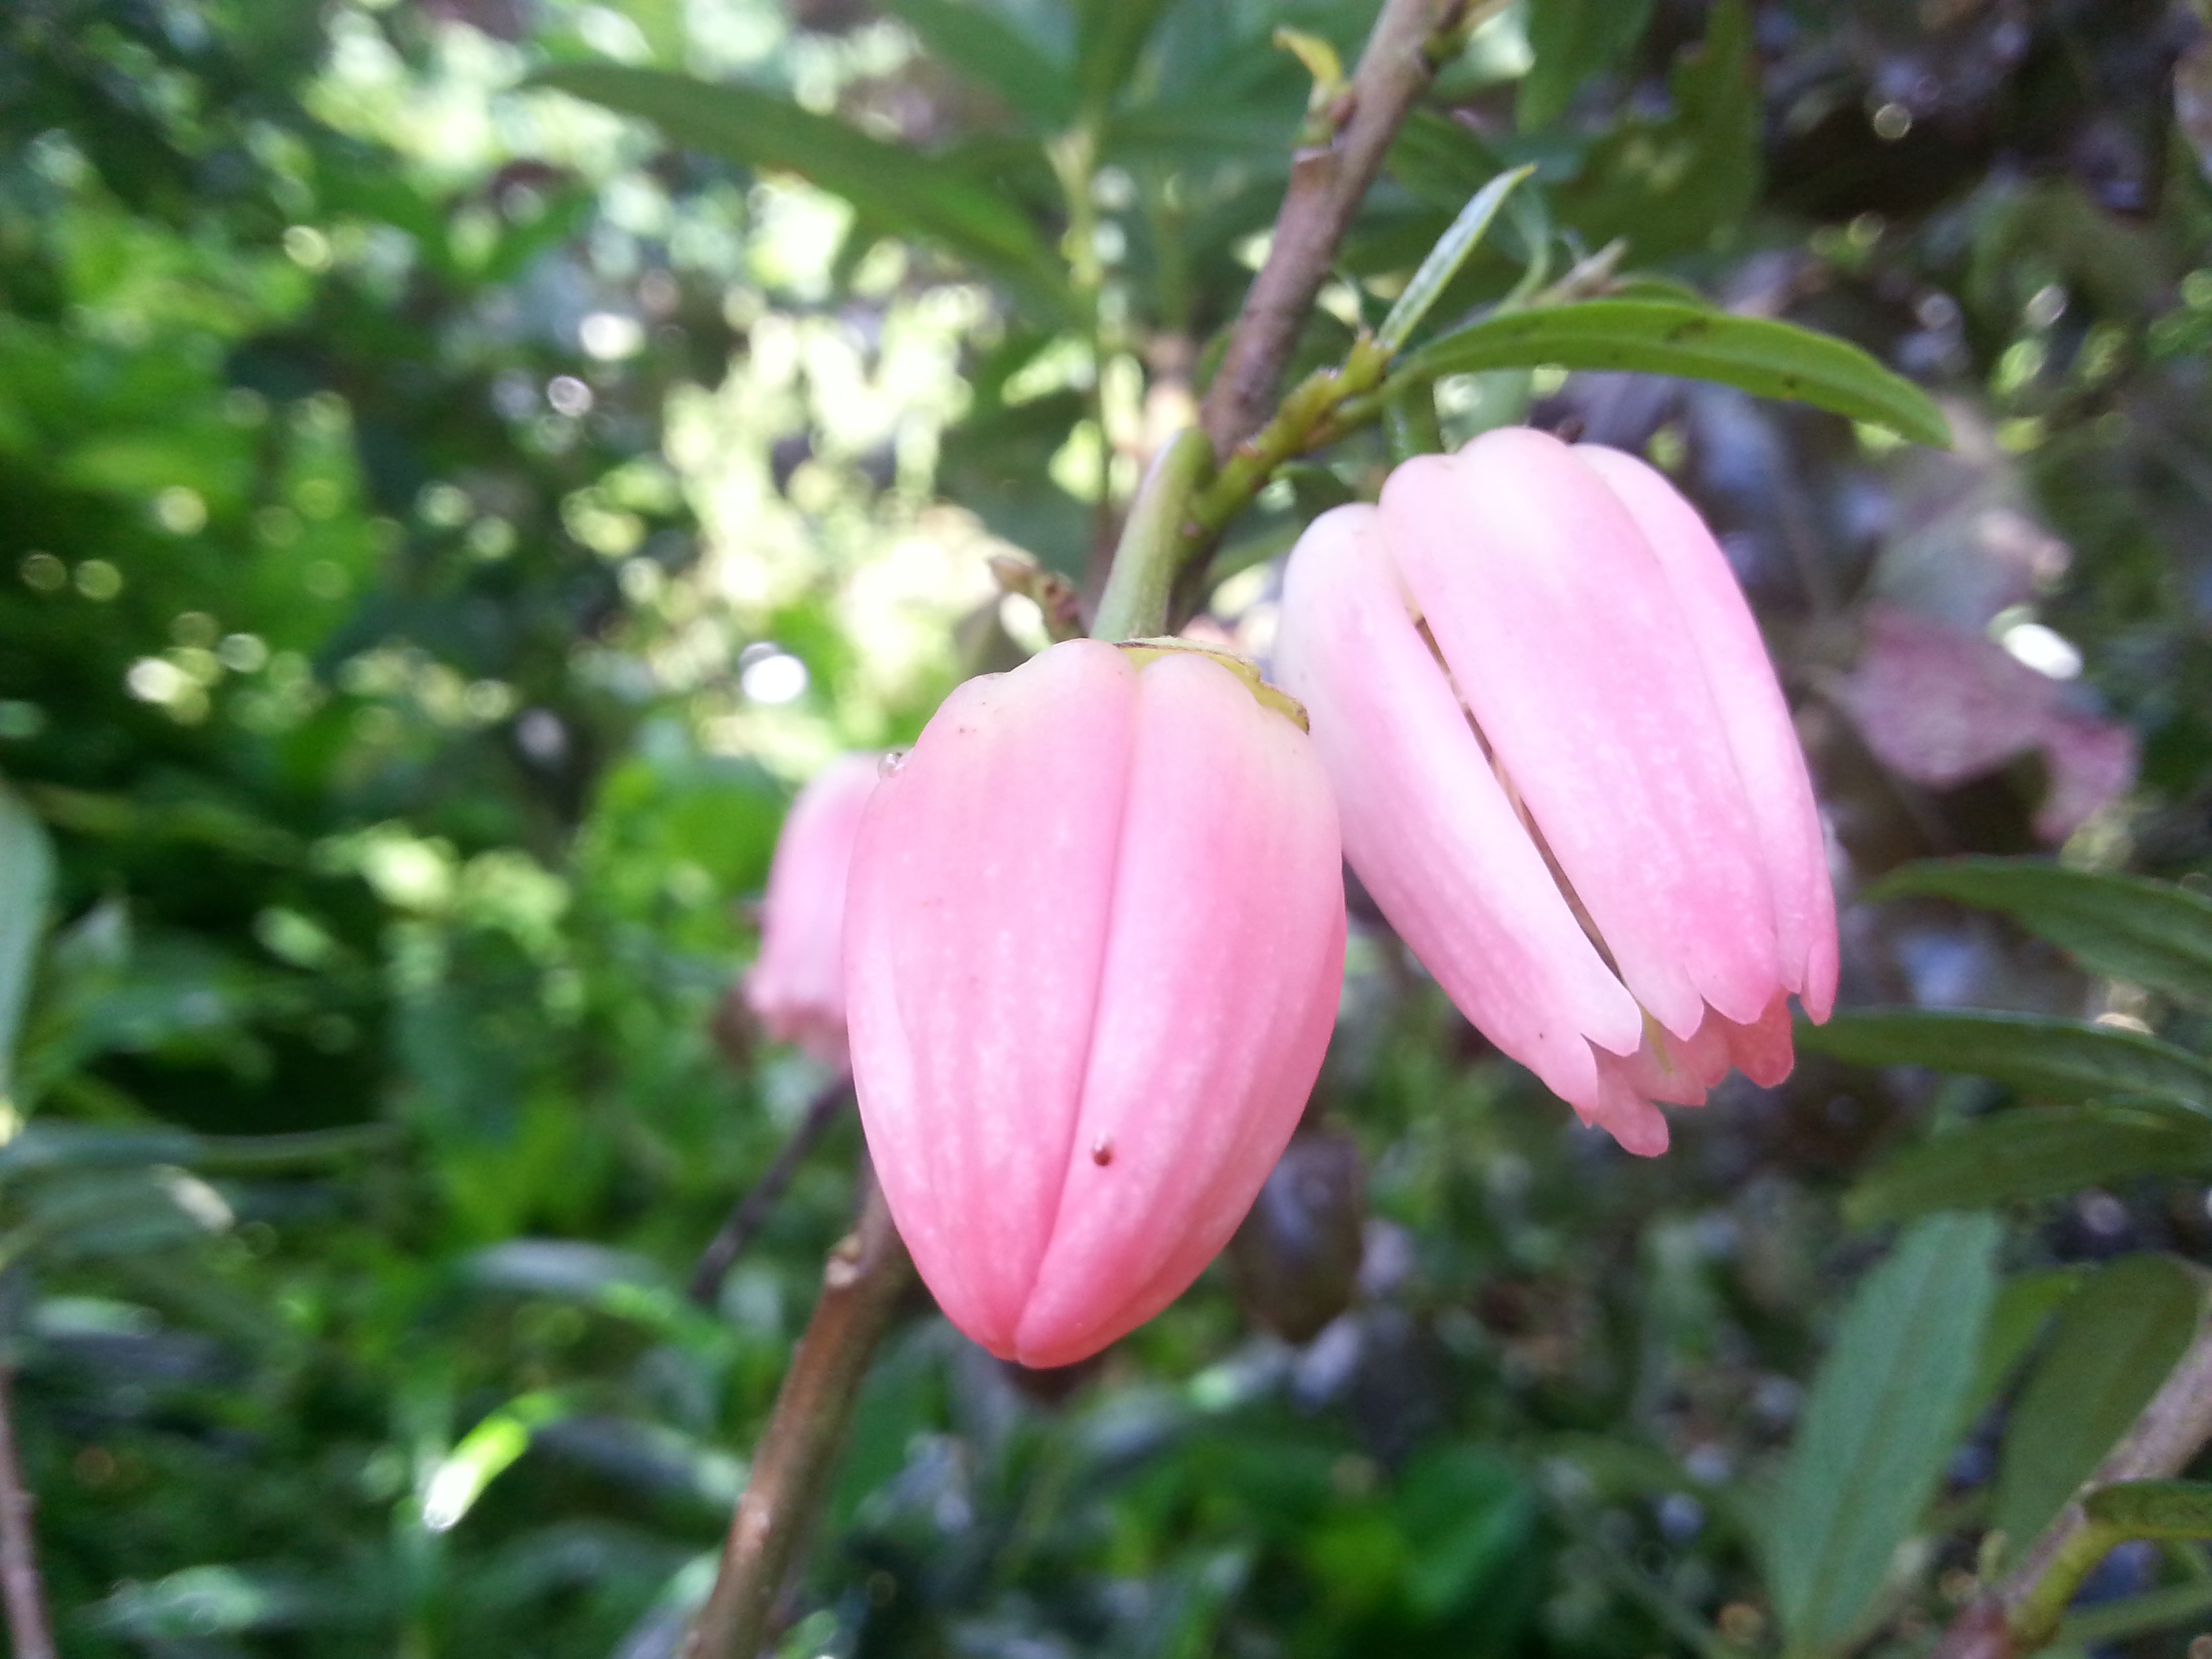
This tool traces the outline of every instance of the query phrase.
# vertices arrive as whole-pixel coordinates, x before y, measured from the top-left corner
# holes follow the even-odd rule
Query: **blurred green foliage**
[[[842,1124],[706,1308],[683,1294],[691,1262],[823,1080],[752,1039],[728,994],[788,793],[831,753],[905,741],[959,677],[1019,660],[1044,635],[986,562],[1012,547],[1094,586],[1144,455],[1189,416],[1279,204],[1311,87],[1282,25],[1353,59],[1374,9],[1349,0],[15,0],[0,13],[0,1304],[48,1589],[71,1655],[655,1655],[673,1651],[850,1197],[859,1136]],[[2203,877],[2212,863],[2212,45],[2179,0],[1972,6],[1516,0],[1459,42],[1353,228],[1292,371],[1335,361],[1498,171],[1534,168],[1412,343],[1445,434],[1525,417],[1651,454],[1723,531],[1802,713],[1845,891],[1934,854],[1845,918],[1847,1015],[1778,1091],[1731,1083],[1656,1164],[1627,1160],[1486,1048],[1359,907],[1341,1027],[1311,1123],[1225,1263],[1165,1316],[1077,1376],[1012,1375],[915,1305],[877,1364],[784,1646],[793,1655],[1730,1655],[1914,1651],[1971,1589],[1986,1528],[2032,1529],[2110,1444],[2194,1328],[2212,1246]],[[2064,781],[2059,738],[1936,777],[1923,730],[1870,690],[1869,616],[1887,605],[2061,680],[2056,718],[2142,747],[2038,860],[2036,805]],[[1290,470],[1230,533],[1200,624],[1264,656],[1277,551],[1315,511],[1375,489],[1390,451],[1368,430]],[[2212,1601],[2202,1552],[2116,1554],[2081,1630],[2154,1648]],[[1942,455],[1767,392],[1903,427],[1875,363],[1926,386],[1957,441]],[[1650,356],[1686,314],[1711,353]],[[1589,309],[1501,316],[1547,290]]]

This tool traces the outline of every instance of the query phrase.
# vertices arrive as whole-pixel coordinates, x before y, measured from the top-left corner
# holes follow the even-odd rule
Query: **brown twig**
[[[1433,44],[1450,37],[1468,11],[1468,0],[1385,0],[1352,80],[1338,100],[1328,142],[1309,145],[1297,154],[1266,260],[1254,280],[1202,408],[1202,426],[1222,461],[1265,422],[1282,374],[1334,258],[1336,248],[1411,107],[1434,75]]]
[[[33,1522],[34,1502],[24,1481],[15,1437],[11,1400],[12,1367],[0,1362],[0,1594],[3,1596],[12,1653],[19,1659],[55,1659],[56,1651],[36,1561]]]
[[[2118,1482],[2160,1479],[2177,1475],[2212,1438],[2212,1322],[2204,1325],[2124,1437],[2030,1547],[2020,1565],[1998,1585],[1964,1607],[1947,1631],[1932,1659],[2008,1659],[2045,1644],[2083,1569],[2078,1542],[2090,1527],[2080,1500],[2087,1492]]]
[[[695,1304],[709,1308],[715,1303],[730,1267],[762,1228],[803,1162],[826,1133],[852,1095],[850,1073],[842,1072],[811,1098],[800,1121],[764,1172],[733,1207],[715,1236],[702,1252],[690,1279],[689,1296]]]
[[[910,1262],[877,1183],[871,1178],[855,1229],[833,1249],[825,1267],[822,1293],[785,1378],[727,1534],[717,1578],[682,1650],[682,1659],[755,1659],[766,1643],[775,1603],[819,1504],[845,1434],[868,1363],[911,1276]]]

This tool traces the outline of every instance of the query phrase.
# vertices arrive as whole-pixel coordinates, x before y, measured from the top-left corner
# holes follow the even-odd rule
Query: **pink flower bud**
[[[746,1000],[772,1040],[795,1042],[826,1064],[842,1065],[847,1053],[842,945],[848,868],[864,810],[877,785],[879,760],[873,753],[842,756],[808,782],[789,809],[772,860],[762,913],[760,951],[744,984]]]
[[[1312,743],[1273,699],[1211,654],[1073,641],[956,690],[871,801],[854,860],[846,975],[855,1079],[867,1141],[894,1217],[925,1280],[951,1321],[995,1355],[1035,1367],[1065,1365],[1092,1353],[1160,1310],[1192,1281],[1234,1232],[1297,1123],[1331,1032],[1340,987],[1345,925],[1336,811]]]
[[[1277,651],[1282,683],[1308,705],[1315,741],[1339,793],[1346,854],[1385,915],[1455,1003],[1498,1045],[1632,1152],[1663,1152],[1668,1130],[1654,1102],[1697,1105],[1732,1065],[1768,1085],[1790,1070],[1790,994],[1821,1021],[1832,1006],[1838,964],[1834,906],[1814,796],[1788,711],[1747,605],[1711,533],[1662,477],[1628,455],[1515,428],[1481,435],[1454,456],[1417,458],[1389,477],[1378,506],[1340,507],[1315,522],[1292,553]]]

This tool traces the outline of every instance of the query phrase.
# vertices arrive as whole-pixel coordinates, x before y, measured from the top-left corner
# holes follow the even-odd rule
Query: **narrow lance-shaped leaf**
[[[2032,860],[1977,857],[1930,861],[1907,866],[1889,876],[1867,895],[1875,899],[1910,895],[1932,895],[2003,913],[2032,933],[2069,952],[2094,973],[2132,982],[2202,1006],[2212,1006],[2212,898],[2177,884],[2141,877],[2077,871]]]
[[[1658,300],[1599,299],[1529,311],[1496,314],[1441,337],[1413,354],[1395,378],[1421,380],[1484,370],[1557,365],[1573,369],[1650,372],[1718,382],[1766,397],[1803,402],[1940,448],[1949,446],[1948,424],[1928,395],[1848,342],[1783,323]]]
[[[2009,1417],[1991,1510],[1993,1524],[2005,1533],[2014,1560],[2104,1459],[2162,1382],[2198,1328],[2204,1304],[2204,1280],[2196,1270],[2173,1258],[2146,1254],[2124,1257],[2098,1270],[2061,1309],[2055,1337],[2031,1374]]]
[[[1062,270],[1036,227],[1000,193],[921,153],[873,137],[839,119],[807,111],[779,95],[750,87],[715,83],[658,70],[600,64],[558,66],[543,72],[535,82],[654,122],[672,138],[749,166],[790,171],[850,203],[865,217],[884,228],[934,242],[1000,280],[1023,303],[1058,319],[1073,312]]]
[[[0,1184],[19,1178],[82,1169],[131,1169],[158,1164],[225,1174],[309,1170],[392,1148],[400,1138],[391,1125],[372,1124],[253,1136],[208,1136],[175,1128],[127,1128],[37,1120],[0,1148]]]
[[[558,1391],[540,1391],[519,1396],[479,1421],[432,1470],[419,1495],[422,1526],[431,1532],[449,1530],[465,1516],[491,1481],[513,1464],[528,1448],[533,1433],[572,1409]]]
[[[2102,1025],[2015,1013],[1877,1008],[1839,1013],[1823,1028],[1801,1024],[1796,1034],[1800,1047],[1838,1059],[1873,1066],[1911,1065],[1948,1073],[1986,1077],[2028,1094],[2063,1102],[2139,1094],[2212,1110],[2212,1066],[2178,1047],[2141,1033]]]
[[[2212,1118],[2165,1102],[2123,1102],[2004,1111],[1947,1133],[1887,1161],[1857,1184],[1844,1202],[1846,1219],[1860,1226],[1948,1209],[1978,1209],[2006,1202],[2049,1198],[2148,1176],[2212,1176]]]
[[[2000,1230],[1991,1217],[1947,1215],[1917,1223],[1853,1296],[1834,1342],[1815,1377],[1784,1476],[1768,1538],[1771,1579],[1790,1653],[1836,1649],[1861,1632],[1873,1613],[1897,1547],[1911,1534],[1932,1496],[1957,1438],[1977,1376],[1984,1328],[1996,1291],[1994,1262]]]
[[[4,1101],[9,1090],[15,1039],[27,1000],[52,881],[52,857],[43,826],[15,793],[0,781],[0,1101]]]
[[[1470,198],[1442,238],[1435,244],[1385,318],[1376,335],[1377,344],[1387,353],[1401,349],[1486,234],[1513,190],[1535,170],[1532,163],[1498,175]]]

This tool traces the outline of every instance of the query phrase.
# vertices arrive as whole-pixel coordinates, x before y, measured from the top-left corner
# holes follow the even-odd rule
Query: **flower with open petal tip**
[[[1277,653],[1278,675],[1309,709],[1314,738],[1339,793],[1347,857],[1387,917],[1461,1010],[1498,1045],[1632,1152],[1658,1153],[1669,1138],[1658,1103],[1698,1104],[1733,1064],[1760,1084],[1778,1083],[1793,1063],[1788,997],[1825,1020],[1838,970],[1834,904],[1814,794],[1786,706],[1750,611],[1720,549],[1696,513],[1658,473],[1631,456],[1516,428],[1480,435],[1455,455],[1416,458],[1390,476],[1377,507],[1341,507],[1309,527],[1288,566]]]

